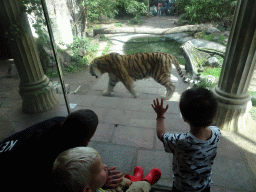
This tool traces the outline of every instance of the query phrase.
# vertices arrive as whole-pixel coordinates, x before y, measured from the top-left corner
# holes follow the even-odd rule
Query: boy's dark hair
[[[181,113],[184,117],[184,118],[190,122],[192,126],[197,127],[204,127],[209,126],[211,125],[216,114],[217,109],[218,105],[217,101],[213,93],[205,88],[191,88],[193,89],[189,89],[182,93],[179,105]]]
[[[83,109],[71,113],[66,117],[62,125],[62,127],[63,131],[69,134],[71,140],[72,136],[77,135],[74,137],[76,140],[80,137],[82,137],[84,141],[85,141],[89,142],[91,138],[94,134],[98,125],[98,116],[91,110],[87,109]]]

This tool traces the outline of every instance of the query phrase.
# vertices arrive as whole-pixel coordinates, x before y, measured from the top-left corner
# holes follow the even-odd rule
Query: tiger
[[[152,77],[155,81],[162,85],[166,88],[166,94],[161,97],[164,99],[170,99],[175,89],[175,87],[170,79],[171,65],[174,64],[180,76],[184,77],[178,61],[174,56],[169,54],[158,52],[154,52],[136,53],[128,55],[122,55],[118,53],[112,52],[112,53],[96,58],[90,63],[90,74],[96,78],[100,77],[103,73],[108,73],[109,76],[108,89],[103,91],[102,96],[109,96],[118,82],[121,81],[130,93],[136,98],[140,95],[134,90],[134,81],[139,80],[146,78]]]

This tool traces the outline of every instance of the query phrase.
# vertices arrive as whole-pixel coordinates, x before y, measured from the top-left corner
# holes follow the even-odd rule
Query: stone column
[[[217,97],[219,102],[219,108],[215,120],[215,124],[222,129],[227,131],[242,132],[249,129],[248,118],[250,118],[249,110],[251,109],[251,98],[248,89],[253,73],[255,69],[256,61],[256,0],[238,0],[238,2],[231,31],[224,61],[219,81],[218,86],[213,89],[213,91]]]
[[[47,76],[45,76],[42,68],[37,50],[32,34],[27,18],[26,14],[20,0],[4,0],[0,2],[0,16],[1,26],[5,29],[8,34],[8,37],[10,41],[11,48],[15,63],[17,69],[20,77],[20,88],[19,93],[22,99],[22,108],[24,112],[29,113],[34,113],[43,112],[47,110],[51,109],[58,104],[58,99],[54,92],[53,87]]]

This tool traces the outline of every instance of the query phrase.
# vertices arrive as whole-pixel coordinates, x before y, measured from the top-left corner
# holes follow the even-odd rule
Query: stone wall
[[[46,0],[47,7],[50,19],[53,21],[52,26],[55,40],[57,44],[60,44],[60,42],[64,42],[65,44],[69,44],[73,42],[73,38],[71,22],[72,17],[70,15],[66,2],[66,0]]]

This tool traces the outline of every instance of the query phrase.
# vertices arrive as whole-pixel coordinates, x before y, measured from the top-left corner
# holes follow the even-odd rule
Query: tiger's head
[[[90,73],[91,75],[96,77],[97,78],[101,76],[102,74],[102,72],[98,69],[97,65],[98,61],[99,60],[95,59],[91,62],[90,67]]]

